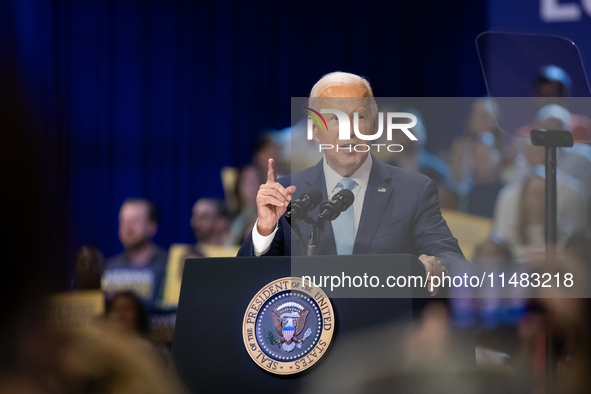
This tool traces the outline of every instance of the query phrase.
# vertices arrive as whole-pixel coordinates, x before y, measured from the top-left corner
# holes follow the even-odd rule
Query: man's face
[[[157,230],[157,225],[149,220],[148,207],[142,203],[124,203],[120,210],[119,217],[119,238],[125,249],[132,248],[136,248],[151,242]]]
[[[335,85],[328,88],[322,93],[317,101],[318,109],[336,109],[342,111],[349,116],[350,124],[349,139],[339,139],[339,123],[336,115],[329,113],[322,114],[328,125],[328,130],[322,129],[315,122],[313,126],[314,140],[320,144],[330,144],[335,148],[323,150],[329,166],[343,176],[349,176],[360,167],[368,156],[368,152],[364,152],[362,148],[358,153],[353,148],[358,144],[371,144],[371,141],[364,141],[358,138],[353,131],[354,113],[359,113],[359,133],[368,135],[376,133],[374,120],[375,114],[371,111],[370,102],[371,98],[364,97],[366,90],[364,86],[359,84],[351,85]]]
[[[208,243],[215,232],[217,219],[219,215],[215,203],[207,201],[199,201],[194,205],[191,221],[191,225],[198,240],[200,242]]]

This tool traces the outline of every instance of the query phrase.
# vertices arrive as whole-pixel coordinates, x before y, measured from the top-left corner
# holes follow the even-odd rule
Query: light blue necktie
[[[351,255],[353,250],[355,237],[354,230],[354,208],[352,204],[348,209],[340,214],[338,218],[332,221],[332,226],[336,244],[337,254],[340,255]],[[340,182],[337,185],[343,189],[347,189],[351,190],[358,184],[350,178],[342,178]]]

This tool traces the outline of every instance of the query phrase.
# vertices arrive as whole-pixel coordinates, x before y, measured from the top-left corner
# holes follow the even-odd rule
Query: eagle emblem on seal
[[[276,345],[286,352],[290,352],[296,347],[301,348],[303,343],[311,333],[310,327],[301,337],[302,331],[306,323],[306,320],[309,313],[309,309],[294,301],[290,301],[279,305],[272,310],[275,330],[280,338],[273,337],[271,345]]]

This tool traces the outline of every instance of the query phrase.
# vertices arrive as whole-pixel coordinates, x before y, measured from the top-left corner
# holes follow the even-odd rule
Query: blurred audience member
[[[581,149],[577,149],[573,148],[557,148],[557,154],[561,160],[556,161],[559,171],[557,175],[558,182],[565,184],[575,190],[582,192],[589,187],[582,188],[581,182],[589,181],[590,160],[588,153]],[[514,139],[513,146],[517,153],[514,164],[510,180],[519,182],[528,175],[532,166],[541,166],[545,164],[545,147],[532,145],[529,134],[526,138],[518,138]],[[531,126],[535,129],[546,130],[568,130],[572,129],[571,124],[572,116],[565,108],[555,104],[550,104],[540,109],[537,113],[534,121]]]
[[[449,187],[443,186],[439,186],[438,189],[440,205],[441,210],[445,210],[458,211],[460,207],[460,197],[458,193],[453,189]]]
[[[98,248],[86,245],[81,247],[77,255],[73,287],[78,290],[94,290],[101,289],[101,279],[104,261],[104,256]]]
[[[231,227],[227,243],[231,246],[241,245],[244,239],[252,229],[257,217],[257,211],[256,198],[260,182],[255,166],[247,166],[242,168],[237,178],[235,188],[235,196],[237,203],[237,207]]]
[[[318,143],[312,139],[308,140],[307,135],[307,125],[308,117],[305,117],[292,126],[284,129],[281,132],[283,142],[282,149],[286,164],[285,167],[287,172],[296,173],[317,164],[324,156],[320,151]]]
[[[559,179],[564,179],[566,174],[572,177],[573,188],[579,191],[585,200],[588,201],[591,199],[591,146],[580,143],[574,143],[573,147],[557,149],[557,156],[558,168],[560,172]]]
[[[275,161],[278,174],[283,174],[290,169],[284,169],[282,154],[281,153],[281,145],[274,140],[273,136],[273,132],[265,132],[258,137],[254,145],[252,162],[257,171],[259,185],[266,182],[268,167],[268,161],[271,157]]]
[[[546,65],[540,69],[537,77],[534,82],[534,95],[538,109],[551,105],[555,105],[563,107],[567,104],[565,98],[571,96],[571,80],[568,74],[560,67],[553,65]],[[570,114],[570,123],[568,128],[561,129],[573,132],[573,138],[578,141],[591,142],[591,119],[585,116],[580,115]],[[536,127],[535,122],[524,126],[517,130],[516,137],[526,139],[530,139],[530,130]]]
[[[527,204],[534,203],[535,207],[530,206],[526,209],[536,211],[530,213],[535,216],[542,215],[535,220],[542,221],[539,225],[544,226],[545,180],[534,173],[528,178],[532,182],[534,191],[530,192],[528,199],[523,192],[526,181],[519,183],[515,182],[504,187],[499,194],[495,206],[494,221],[495,232],[513,247],[518,240],[518,227],[521,228],[521,234],[530,232],[543,234],[543,230],[531,228],[527,231],[524,220],[527,213],[523,210]],[[559,231],[568,235],[586,229],[586,208],[580,195],[574,190],[559,183],[557,193],[557,218]],[[516,251],[512,250],[517,260],[521,260]],[[532,234],[525,234],[525,239],[530,239]],[[539,235],[534,237],[539,243]]]
[[[491,238],[489,238],[476,247],[472,262],[479,265],[500,267],[507,264],[511,264],[513,261],[513,257],[509,245],[503,241],[496,241]]]
[[[149,330],[149,322],[147,313],[140,298],[130,291],[117,292],[107,303],[105,314],[107,321],[113,324],[120,329],[139,335],[143,337],[147,337]]]
[[[545,289],[543,294],[545,298],[539,300],[538,308],[544,312],[543,318],[536,326],[542,326],[546,335],[551,334],[554,357],[552,361],[556,369],[556,375],[549,392],[574,393],[572,394],[588,393],[591,382],[588,372],[591,367],[591,307],[589,286],[591,271],[591,236],[587,233],[578,233],[567,240],[564,250],[564,258],[546,263],[542,272],[547,272],[551,275],[572,275],[573,282],[571,286],[558,286]],[[545,362],[544,352],[538,358],[539,369],[543,370]],[[539,347],[544,349],[547,344],[545,335],[539,341]],[[520,324],[520,332],[526,332],[523,328],[530,328],[524,324]]]
[[[53,378],[54,392],[67,393],[144,394],[182,394],[186,392],[175,373],[168,370],[161,357],[151,344],[141,337],[132,332],[118,329],[109,324],[99,324],[73,331],[66,337],[62,341],[60,352],[55,356],[59,356],[58,368],[60,372]]]
[[[544,147],[532,145],[529,139],[515,139],[514,142],[521,153],[517,156],[514,166],[513,182],[504,187],[499,193],[495,207],[495,228],[504,238],[515,233],[519,211],[519,199],[524,181],[530,177],[544,174],[545,152]],[[557,216],[559,228],[566,234],[573,234],[587,229],[587,213],[580,182],[570,175],[561,170],[562,163],[568,164],[573,162],[559,160],[557,178]],[[568,128],[570,116],[565,109],[556,105],[549,105],[540,110],[536,118],[536,127],[543,129],[561,129]],[[565,158],[559,147],[558,152],[561,158]],[[545,193],[542,187],[540,193]]]
[[[286,166],[283,150],[287,149],[289,155],[289,146],[291,142],[290,132],[291,128],[287,128],[281,131],[270,131],[262,133],[255,141],[253,148],[252,162],[239,170],[233,167],[226,167],[222,169],[222,181],[224,185],[225,199],[225,206],[230,217],[235,218],[243,208],[239,206],[240,191],[238,190],[240,182],[239,177],[245,177],[245,181],[257,186],[257,187],[266,182],[267,174],[267,163],[270,158],[274,159],[279,177],[290,172],[290,164]]]
[[[460,193],[465,195],[472,181],[474,161],[474,145],[484,142],[490,147],[498,152],[503,152],[503,142],[502,133],[497,123],[495,111],[495,102],[490,98],[481,98],[474,101],[467,119],[463,135],[455,138],[450,149],[448,161],[450,164],[452,174],[457,188]]]
[[[160,295],[167,259],[167,253],[152,241],[157,232],[157,213],[153,204],[146,199],[128,198],[122,205],[119,214],[119,238],[124,248],[124,252],[107,260],[103,280],[103,290],[108,293],[126,290],[134,291],[143,301],[148,309],[154,308]]]
[[[486,284],[478,290],[458,287],[451,290],[452,299],[450,300],[455,321],[460,326],[473,326],[489,329],[512,326],[516,324],[523,315],[527,303],[522,297],[519,290]],[[509,245],[505,242],[496,240],[492,238],[488,239],[476,246],[472,260],[475,269],[480,272],[484,272],[497,276],[503,273],[508,276],[510,272],[515,272],[519,267],[515,266],[512,254]],[[492,336],[485,333],[481,333],[477,350],[477,363],[496,364],[505,364],[509,357],[506,352],[510,352],[511,344],[496,340]]]
[[[591,278],[591,235],[587,232],[579,232],[568,239],[565,245],[565,249],[566,257],[578,265],[582,271],[582,274],[579,279],[585,281],[586,288]]]
[[[492,218],[497,195],[504,185],[500,180],[503,161],[503,142],[502,133],[497,123],[495,111],[495,103],[489,98],[480,98],[473,102],[470,113],[467,119],[465,128],[464,135],[454,139],[449,155],[449,160],[454,179],[454,184],[460,195],[461,200],[460,209],[465,212],[475,215]]]
[[[378,394],[395,393],[399,394],[464,393],[468,394],[525,393],[529,392],[526,377],[513,374],[506,368],[482,366],[476,369],[474,351],[474,343],[470,335],[455,328],[449,318],[446,307],[438,303],[432,303],[423,310],[422,319],[415,324],[407,325],[388,324],[361,330],[343,336],[331,351],[332,362],[325,367],[322,374],[310,374],[300,394],[321,393],[325,394],[340,393],[356,394],[367,393]]]
[[[510,236],[504,237],[512,246],[518,262],[534,263],[543,261],[545,254],[545,234],[544,230],[545,216],[545,180],[537,176],[525,179],[519,201],[519,206],[517,222],[515,232]]]
[[[473,147],[471,165],[472,166],[470,184],[467,194],[466,211],[471,214],[486,217],[493,218],[494,207],[498,193],[504,186],[499,179],[499,174],[501,162],[501,154],[496,148],[494,142],[494,136],[488,132],[481,135],[480,141],[475,141]]]
[[[193,244],[172,244],[169,250],[170,259],[168,263],[166,278],[163,291],[163,305],[167,307],[176,306],[186,258],[193,258],[235,256],[237,247],[229,248],[228,244],[230,225],[223,203],[217,199],[209,198],[201,198],[193,205],[190,224],[197,242]]]
[[[207,198],[201,198],[194,204],[190,221],[196,240],[195,250],[197,255],[205,255],[201,249],[201,245],[212,245],[221,246],[225,244],[229,229],[229,220],[225,214],[223,206],[221,202],[215,199]]]
[[[509,244],[515,257],[516,262],[532,264],[544,261],[545,255],[545,237],[544,233],[545,213],[545,180],[538,176],[533,176],[525,179],[518,200],[516,214],[517,219],[511,227],[505,226],[500,233],[503,240]],[[560,245],[564,240],[564,234],[559,227],[558,239]]]
[[[148,314],[140,298],[131,291],[117,292],[106,304],[105,316],[107,323],[111,325],[116,329],[128,334],[136,337],[138,344],[150,348],[154,348],[160,356],[162,362],[167,365],[170,358],[170,354],[164,343],[154,343],[153,341],[151,326]]]
[[[427,141],[427,132],[420,112],[414,108],[410,107],[401,107],[396,104],[386,104],[380,106],[379,110],[385,117],[387,112],[405,112],[413,114],[417,119],[417,124],[409,130],[414,134],[417,139],[416,141],[410,140],[404,133],[398,132],[392,133],[392,140],[387,142],[387,133],[383,133],[382,136],[373,144],[383,144],[387,145],[398,144],[403,147],[403,151],[393,153],[384,148],[372,153],[382,162],[396,166],[403,169],[424,174],[433,180],[438,186],[450,184],[450,177],[451,173],[448,164],[437,157],[427,152],[424,147]],[[394,119],[394,123],[408,123],[408,118]]]

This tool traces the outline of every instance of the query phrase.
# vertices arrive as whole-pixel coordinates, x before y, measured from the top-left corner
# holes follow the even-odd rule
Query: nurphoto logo
[[[416,116],[407,112],[390,112],[384,113],[380,112],[377,114],[378,124],[378,130],[373,134],[366,134],[361,132],[359,125],[360,119],[364,120],[364,114],[360,115],[359,112],[353,112],[353,131],[355,136],[361,140],[366,141],[375,141],[382,137],[385,129],[387,141],[392,141],[394,131],[401,131],[412,141],[417,141],[417,139],[410,129],[417,125],[417,120]],[[313,134],[314,122],[318,125],[320,131],[324,132],[335,131],[329,129],[329,125],[325,118],[322,114],[332,114],[331,119],[338,122],[338,140],[351,140],[351,121],[349,117],[345,112],[335,109],[322,109],[319,111],[307,107],[303,107],[308,111],[304,113],[308,115],[307,130],[307,140],[314,140]],[[390,152],[402,152],[403,146],[399,144],[360,144],[341,146],[330,144],[319,144],[319,151],[331,149],[361,152],[368,152],[373,146],[379,152],[381,148],[386,149]],[[408,119],[411,122],[404,122]]]

